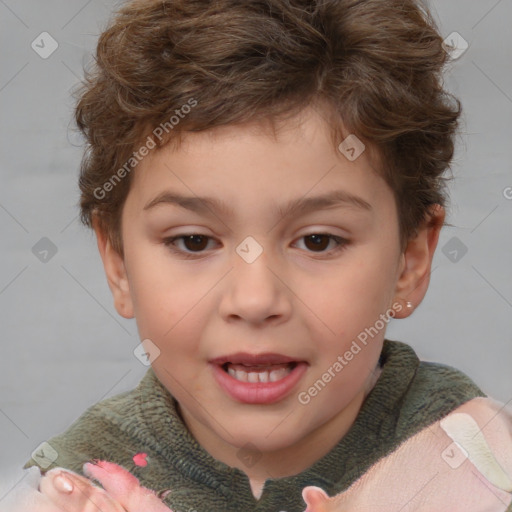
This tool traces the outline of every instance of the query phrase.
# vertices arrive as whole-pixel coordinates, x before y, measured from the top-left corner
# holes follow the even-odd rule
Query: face
[[[395,303],[406,261],[400,252],[397,212],[392,191],[374,171],[365,151],[353,162],[332,146],[328,125],[315,110],[305,110],[299,122],[284,124],[275,137],[258,125],[230,126],[206,132],[188,133],[178,150],[167,146],[148,155],[137,167],[122,214],[125,277],[115,293],[117,310],[125,317],[135,316],[141,340],[149,339],[161,352],[151,365],[160,380],[178,401],[181,413],[190,430],[211,446],[241,447],[249,442],[263,452],[275,452],[297,444],[346,415],[361,398],[378,361],[387,322],[382,321]],[[372,334],[363,345],[361,334],[372,327]],[[274,355],[250,361],[249,356]],[[304,202],[293,210],[288,208],[299,200]],[[219,363],[231,362],[228,369]]]

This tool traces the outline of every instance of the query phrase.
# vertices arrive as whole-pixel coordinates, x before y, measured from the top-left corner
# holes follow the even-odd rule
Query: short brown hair
[[[130,187],[133,152],[157,126],[167,127],[156,146],[175,140],[188,131],[208,130],[221,125],[280,120],[316,103],[328,104],[334,144],[338,144],[351,132],[379,154],[379,172],[394,192],[399,218],[401,249],[427,219],[430,205],[447,203],[443,175],[454,154],[454,138],[462,109],[459,100],[442,88],[442,71],[448,57],[434,19],[420,0],[131,0],[118,11],[99,38],[95,61],[79,90],[75,119],[87,142],[79,179],[81,222],[91,228],[94,215],[120,255],[124,255],[121,233],[121,212]],[[174,124],[169,122],[172,116],[194,99],[197,104]],[[120,174],[114,183],[111,178],[124,167]]]

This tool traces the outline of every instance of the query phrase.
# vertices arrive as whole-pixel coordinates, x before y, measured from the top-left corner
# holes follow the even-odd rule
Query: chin
[[[299,438],[294,438],[297,434],[297,430],[293,430],[293,437],[288,429],[277,433],[272,432],[272,428],[247,429],[244,433],[239,431],[235,439],[232,438],[226,439],[226,441],[242,450],[248,450],[252,449],[262,452],[276,452],[287,448],[299,441]]]

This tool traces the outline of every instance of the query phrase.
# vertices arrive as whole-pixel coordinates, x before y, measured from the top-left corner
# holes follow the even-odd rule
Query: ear
[[[401,257],[399,278],[395,290],[395,296],[401,301],[408,301],[412,303],[413,308],[404,307],[396,314],[396,318],[404,318],[410,315],[423,299],[429,286],[432,261],[439,237],[440,231],[443,226],[446,212],[442,205],[436,204],[430,208],[429,217],[419,229],[415,238],[409,240],[407,247]]]
[[[307,506],[307,510],[304,512],[319,512],[324,509],[323,505],[330,499],[323,489],[315,486],[306,486],[302,491],[302,496]]]
[[[103,263],[109,287],[112,293],[116,310],[123,317],[128,319],[134,317],[132,300],[129,287],[129,283],[123,258],[119,253],[114,250],[108,237],[105,232],[101,229],[97,218],[93,218],[93,227],[96,234],[98,247]]]

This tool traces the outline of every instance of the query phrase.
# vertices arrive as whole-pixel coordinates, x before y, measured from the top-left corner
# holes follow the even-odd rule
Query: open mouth
[[[212,369],[214,378],[217,384],[231,399],[244,404],[272,404],[284,399],[297,387],[299,382],[307,371],[309,364],[297,358],[278,354],[258,354],[239,353],[218,357],[209,361]]]
[[[295,362],[276,364],[255,365],[235,364],[227,362],[221,366],[224,371],[237,380],[241,382],[258,383],[276,382],[285,378],[292,372],[297,365],[297,363]]]

